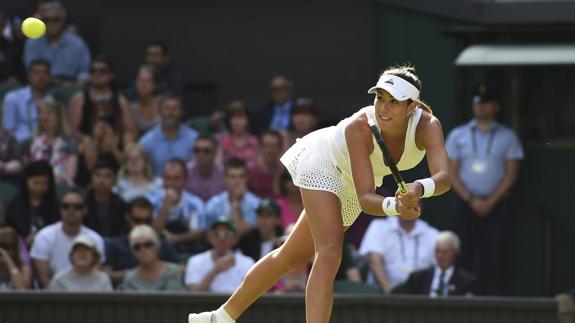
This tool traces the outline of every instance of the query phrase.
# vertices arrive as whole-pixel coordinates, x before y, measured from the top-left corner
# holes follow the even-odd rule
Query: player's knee
[[[331,268],[333,267],[337,271],[341,262],[342,258],[342,249],[341,244],[334,244],[322,248],[318,248],[316,252],[316,257],[315,261],[322,263],[326,265]]]

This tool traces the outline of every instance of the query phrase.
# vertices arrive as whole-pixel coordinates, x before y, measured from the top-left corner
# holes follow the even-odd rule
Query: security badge
[[[472,172],[476,174],[481,174],[485,173],[488,167],[488,162],[484,159],[478,158],[474,158],[471,167]]]

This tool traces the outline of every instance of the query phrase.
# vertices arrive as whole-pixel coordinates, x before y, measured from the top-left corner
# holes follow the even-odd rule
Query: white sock
[[[217,323],[235,323],[236,321],[232,319],[223,306],[213,312],[214,313],[216,320]]]

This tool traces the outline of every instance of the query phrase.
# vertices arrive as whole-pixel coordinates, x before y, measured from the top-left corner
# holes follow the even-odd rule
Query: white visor
[[[408,99],[415,101],[419,100],[419,90],[413,85],[399,76],[383,74],[378,81],[376,85],[368,90],[368,93],[375,93],[377,89],[382,89],[386,91],[392,95],[396,100],[400,101],[404,101]]]

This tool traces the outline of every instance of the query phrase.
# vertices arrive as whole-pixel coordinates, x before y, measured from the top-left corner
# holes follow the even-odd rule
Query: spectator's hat
[[[280,207],[275,200],[276,199],[266,198],[267,199],[262,199],[256,211],[258,215],[262,213],[260,212],[266,211],[275,215],[279,216],[281,213],[281,209]]]
[[[91,249],[93,249],[98,252],[96,243],[90,236],[83,234],[81,234],[74,239],[72,245],[72,249],[79,245],[82,245]]]
[[[212,223],[210,229],[213,230],[214,230],[217,226],[222,225],[226,226],[229,230],[235,233],[236,231],[235,225],[233,223],[230,218],[224,217],[219,217]]]
[[[499,102],[499,97],[498,93],[493,90],[492,86],[491,86],[487,84],[483,83],[478,85],[474,94],[473,99],[473,104],[476,104],[488,102]]]
[[[73,241],[69,256],[70,256],[70,261],[73,265],[74,262],[72,258],[72,253],[75,249],[76,247],[80,246],[84,246],[88,248],[93,252],[94,256],[94,264],[98,264],[100,262],[101,256],[101,255],[97,247],[97,245],[93,238],[85,234],[80,234],[80,235],[76,237]]]

